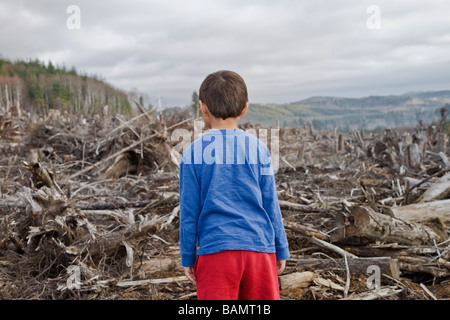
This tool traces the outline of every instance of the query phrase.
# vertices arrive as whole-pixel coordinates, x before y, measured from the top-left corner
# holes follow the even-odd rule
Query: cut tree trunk
[[[405,206],[399,207],[392,207],[387,209],[388,213],[398,219],[411,222],[420,223],[425,221],[431,218],[439,218],[445,225],[450,225],[450,199],[446,199],[448,200],[443,200],[430,202],[413,204]]]
[[[447,146],[448,138],[446,133],[439,133],[438,136],[438,151],[442,152],[445,154],[447,151]]]
[[[414,246],[419,245],[429,245],[435,242],[440,242],[445,241],[448,237],[445,227],[439,219],[435,219],[424,224],[415,223],[404,221],[384,214],[376,213],[373,209],[366,207],[354,207],[349,214],[345,215],[342,213],[337,214],[332,228],[336,230],[331,233],[331,240],[337,242],[351,244],[366,244],[378,242],[389,243],[395,243]]]
[[[410,168],[415,169],[419,168],[421,161],[420,153],[418,145],[415,143],[411,144],[410,144],[407,149],[408,163]]]

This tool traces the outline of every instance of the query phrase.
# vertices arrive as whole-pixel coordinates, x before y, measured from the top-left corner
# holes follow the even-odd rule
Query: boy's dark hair
[[[199,100],[206,104],[211,114],[215,117],[225,119],[230,117],[234,118],[239,116],[242,112],[248,100],[248,96],[247,87],[242,77],[234,71],[222,70],[208,75],[200,86],[199,95]]]

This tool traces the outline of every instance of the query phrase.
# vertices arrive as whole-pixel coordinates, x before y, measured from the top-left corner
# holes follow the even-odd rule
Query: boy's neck
[[[238,117],[236,118],[228,118],[224,120],[223,119],[217,118],[211,119],[210,128],[211,130],[215,130],[234,129],[238,129],[238,123],[239,119]]]

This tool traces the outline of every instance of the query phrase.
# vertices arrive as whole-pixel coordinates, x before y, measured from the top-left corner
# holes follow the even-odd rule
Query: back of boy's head
[[[248,96],[247,87],[242,77],[234,71],[222,70],[208,75],[200,86],[199,95],[199,99],[207,106],[210,113],[215,117],[225,119],[230,117],[233,118],[238,117],[242,112],[248,100]]]

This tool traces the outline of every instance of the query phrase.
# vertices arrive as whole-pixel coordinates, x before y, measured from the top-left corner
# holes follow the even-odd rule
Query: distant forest
[[[45,63],[36,59],[27,61],[21,60],[13,62],[0,58],[0,110],[13,110],[18,107],[25,111],[46,114],[49,108],[72,113],[99,114],[104,111],[104,107],[108,105],[108,112],[126,114],[132,114],[132,109],[127,94],[123,91],[114,88],[96,75],[90,76],[78,73],[75,68],[68,69],[64,66],[56,66],[51,62]]]

